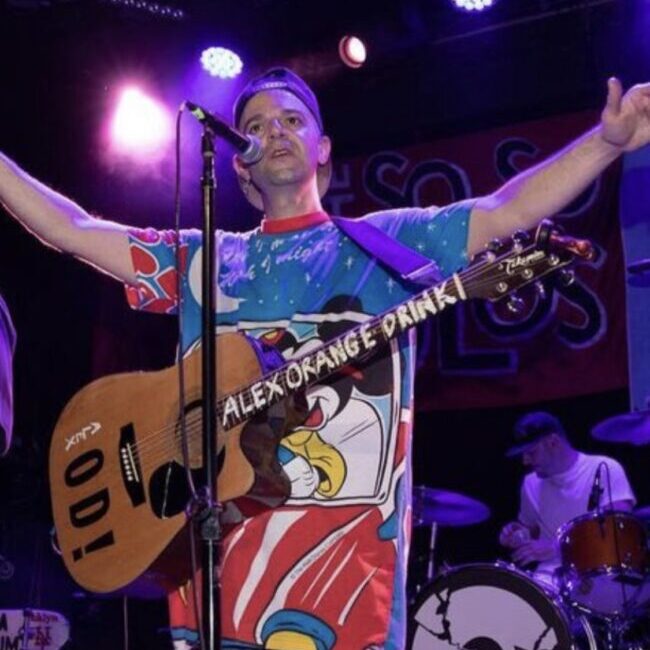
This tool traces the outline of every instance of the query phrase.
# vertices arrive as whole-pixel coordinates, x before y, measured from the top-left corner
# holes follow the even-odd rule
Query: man
[[[0,455],[8,452],[11,443],[13,423],[13,356],[16,338],[15,330],[6,303],[0,295]]]
[[[542,579],[550,579],[560,563],[557,533],[564,524],[587,512],[596,475],[604,463],[602,484],[605,488],[603,494],[594,505],[610,509],[628,511],[635,506],[635,498],[623,468],[616,460],[605,456],[584,454],[573,447],[559,419],[546,412],[532,412],[518,420],[514,429],[515,445],[506,452],[509,457],[521,456],[523,464],[532,470],[523,480],[518,521],[507,524],[501,531],[499,543],[512,550],[513,561],[522,566],[536,565],[536,574]]]
[[[350,362],[333,380],[312,387],[307,394],[309,413],[304,423],[284,437],[277,454],[292,484],[289,502],[274,510],[263,510],[251,499],[228,505],[229,528],[223,540],[221,617],[224,648],[397,650],[404,647],[408,501],[410,492],[410,436],[412,416],[413,338],[404,335],[365,364]],[[340,232],[323,210],[320,200],[329,183],[331,142],[325,134],[317,100],[303,80],[281,67],[250,81],[234,106],[235,127],[260,138],[264,154],[259,162],[246,166],[235,156],[234,167],[247,198],[265,213],[260,228],[245,234],[219,233],[217,331],[241,331],[275,346],[289,360],[406,299],[414,289],[393,276]],[[570,202],[622,153],[650,142],[650,84],[636,86],[623,95],[620,83],[613,78],[600,125],[548,161],[516,177],[492,195],[442,208],[409,209],[370,214],[366,220],[437,262],[443,274],[450,275],[493,238],[530,227]],[[70,253],[125,282],[130,303],[135,307],[171,313],[176,307],[173,234],[150,230],[140,231],[89,216],[81,207],[33,180],[7,159],[0,159],[0,197],[11,213],[44,242]],[[200,283],[200,244],[197,232],[185,231],[180,242],[183,254],[184,352],[196,344],[199,335]],[[177,649],[196,642],[190,598],[183,592],[171,598],[171,617]]]

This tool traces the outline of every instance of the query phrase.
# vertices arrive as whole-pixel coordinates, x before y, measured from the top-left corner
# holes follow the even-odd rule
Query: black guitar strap
[[[360,247],[374,257],[390,270],[399,274],[402,279],[419,285],[430,286],[441,281],[442,277],[438,264],[407,246],[394,239],[372,224],[364,220],[339,217],[330,217],[336,226]]]

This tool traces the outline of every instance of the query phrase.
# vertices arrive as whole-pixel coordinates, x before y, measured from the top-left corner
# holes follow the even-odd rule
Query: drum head
[[[469,650],[515,650],[519,649],[554,650],[568,650],[575,647],[566,617],[545,590],[519,571],[495,565],[471,565],[457,568],[436,578],[425,591],[415,607],[409,638],[409,650],[445,650],[461,648]]]

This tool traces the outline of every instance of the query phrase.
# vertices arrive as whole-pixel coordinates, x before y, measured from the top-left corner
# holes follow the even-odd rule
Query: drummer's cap
[[[515,444],[506,451],[506,457],[512,457],[524,453],[540,440],[549,435],[554,433],[566,438],[566,433],[560,421],[554,416],[549,413],[542,411],[528,413],[516,422],[513,432],[513,440]]]

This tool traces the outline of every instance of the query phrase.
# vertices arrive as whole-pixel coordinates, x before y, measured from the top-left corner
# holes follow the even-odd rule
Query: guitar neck
[[[498,300],[519,288],[567,265],[576,257],[590,258],[594,252],[589,242],[556,235],[550,230],[551,223],[542,222],[536,238],[546,241],[543,249],[536,242],[526,247],[516,243],[509,252],[499,255],[489,253],[459,273],[453,275],[379,315],[371,318],[313,351],[292,360],[263,376],[257,381],[229,394],[217,402],[218,421],[223,429],[227,430],[246,421],[275,404],[339,371],[348,364],[363,360],[392,339],[459,302],[474,298],[481,298],[493,301]],[[538,234],[543,229],[549,232],[545,235]]]
[[[468,297],[463,282],[463,274],[454,274],[449,278],[427,289],[381,314],[373,317],[315,350],[293,360],[260,378],[257,382],[246,386],[220,400],[217,405],[217,414],[222,427],[228,429],[242,423],[276,403],[313,384],[323,380],[351,363],[358,362],[370,356],[378,348],[409,329]]]

